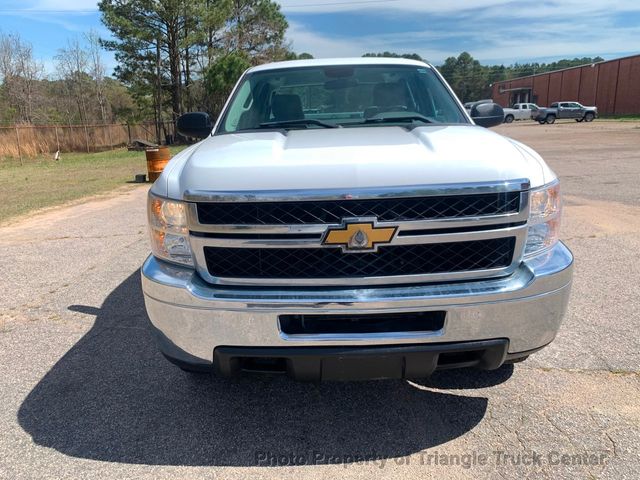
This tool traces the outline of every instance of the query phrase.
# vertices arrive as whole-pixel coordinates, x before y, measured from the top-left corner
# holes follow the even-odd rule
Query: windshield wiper
[[[434,121],[427,117],[421,115],[415,114],[399,116],[392,116],[375,118],[369,118],[361,122],[365,124],[378,123],[390,123],[408,121],[420,121],[424,123],[434,123]]]
[[[285,128],[288,126],[314,125],[326,128],[340,128],[340,126],[315,119],[297,119],[295,120],[288,120],[267,122],[261,123],[260,126],[262,128],[276,128],[281,127]]]

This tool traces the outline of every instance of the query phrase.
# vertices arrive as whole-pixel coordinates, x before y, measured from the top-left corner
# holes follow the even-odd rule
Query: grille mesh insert
[[[468,217],[505,214],[518,212],[520,205],[520,192],[503,192],[486,194],[400,198],[353,200],[255,203],[251,202],[211,203],[199,203],[197,207],[199,222],[203,224],[228,224],[271,225],[340,223],[345,217],[377,217],[378,221],[405,221],[444,218]]]
[[[417,245],[387,246],[381,247],[377,253],[363,253],[345,254],[338,248],[237,248],[203,247],[208,271],[213,277],[274,279],[348,278],[396,276],[470,271],[497,268],[504,268],[510,265],[514,253],[515,237],[500,238],[459,242]]]

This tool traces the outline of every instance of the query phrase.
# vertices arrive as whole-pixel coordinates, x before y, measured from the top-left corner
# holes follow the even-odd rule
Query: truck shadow
[[[300,455],[298,463],[326,462],[331,455],[335,462],[351,462],[354,455],[374,455],[385,458],[400,457],[445,443],[471,430],[482,420],[487,408],[487,398],[470,390],[469,395],[438,392],[438,388],[476,388],[501,383],[511,376],[513,368],[508,366],[494,372],[462,371],[436,374],[432,379],[417,384],[404,381],[311,384],[294,382],[284,377],[256,377],[232,379],[188,375],[167,362],[158,352],[150,334],[139,279],[136,272],[109,294],[101,308],[72,305],[69,309],[97,315],[94,326],[68,353],[61,358],[29,394],[19,409],[18,418],[21,427],[32,436],[35,443],[71,456],[102,461],[142,464],[202,466],[206,465],[235,466],[272,465],[286,463],[291,455]]]

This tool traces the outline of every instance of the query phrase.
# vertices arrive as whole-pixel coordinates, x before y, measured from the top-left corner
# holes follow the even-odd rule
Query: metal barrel
[[[167,163],[169,162],[171,156],[169,148],[165,146],[156,147],[145,149],[147,164],[149,182],[154,182],[159,177]]]

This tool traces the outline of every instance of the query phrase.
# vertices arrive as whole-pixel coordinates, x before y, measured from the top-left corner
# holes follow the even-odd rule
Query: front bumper
[[[333,356],[341,357],[352,354],[362,359],[358,352],[365,348],[370,359],[376,356],[369,347],[410,347],[427,353],[425,358],[436,358],[449,345],[463,346],[466,342],[501,341],[504,348],[499,360],[483,365],[481,361],[475,363],[486,368],[497,368],[506,359],[518,357],[542,347],[554,339],[567,306],[572,278],[573,258],[570,252],[561,242],[547,253],[522,262],[512,275],[502,278],[441,284],[346,289],[289,287],[275,289],[216,286],[205,283],[193,270],[169,264],[149,256],[142,269],[142,283],[147,310],[162,351],[167,356],[178,363],[209,369],[216,363],[217,370],[223,373],[234,373],[232,367],[225,368],[221,362],[233,349],[270,348],[288,361],[303,348],[334,347],[343,348],[316,357],[321,359]],[[446,311],[444,326],[437,331],[417,332],[286,334],[281,331],[278,316],[284,314],[333,314],[340,315],[435,311]],[[234,365],[231,359],[225,364]]]

